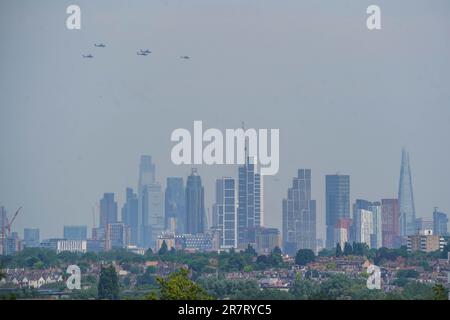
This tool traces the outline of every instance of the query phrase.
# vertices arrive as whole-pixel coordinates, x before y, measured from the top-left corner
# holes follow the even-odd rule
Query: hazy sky
[[[280,170],[278,176],[265,178],[265,225],[281,228],[281,202],[298,168],[312,168],[314,197],[318,202],[317,210],[319,236],[323,237],[325,174],[339,173],[351,175],[351,199],[362,198],[374,201],[397,196],[401,150],[405,145],[410,152],[417,215],[430,218],[434,205],[450,213],[450,4],[448,0],[348,1],[218,0],[162,1],[70,1],[0,0],[0,205],[4,205],[10,214],[19,206],[24,207],[13,228],[23,234],[23,227],[41,227],[41,238],[61,236],[63,224],[92,224],[92,208],[105,192],[115,192],[122,207],[126,186],[137,187],[139,155],[151,154],[156,162],[158,179],[164,186],[167,175],[188,176],[191,167],[172,165],[170,134],[176,128],[192,128],[194,120],[203,120],[204,126],[223,129],[240,127],[243,120],[249,128],[280,128]],[[202,167],[198,168],[204,182],[208,208],[213,200],[214,179],[223,175],[237,176],[237,168],[232,166]],[[366,7],[375,3],[381,6],[382,30],[370,32],[366,27]],[[82,28],[79,32],[66,29],[66,7],[71,4],[81,5]],[[136,50],[147,47],[154,52],[148,57],[136,56]],[[107,48],[94,48],[95,42],[105,42]],[[95,54],[95,59],[83,59],[82,54]],[[180,55],[191,55],[191,60],[179,60]]]

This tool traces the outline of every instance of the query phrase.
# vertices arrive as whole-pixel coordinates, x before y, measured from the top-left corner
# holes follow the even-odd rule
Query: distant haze
[[[11,214],[20,206],[24,206],[13,228],[22,234],[24,226],[41,228],[41,238],[62,236],[64,224],[92,224],[92,208],[105,192],[115,192],[122,207],[126,187],[137,187],[139,158],[143,154],[152,155],[156,164],[157,180],[165,185],[166,176],[188,176],[191,167],[173,165],[170,160],[170,134],[176,127],[192,130],[193,120],[202,120],[206,128],[238,128],[244,120],[247,128],[280,128],[280,169],[278,175],[264,180],[264,225],[281,228],[281,204],[298,168],[312,168],[313,198],[317,200],[318,236],[324,239],[324,175],[338,172],[351,175],[351,201],[361,198],[373,201],[397,196],[402,146],[410,152],[417,217],[430,218],[435,205],[445,212],[450,212],[450,34],[450,2],[446,0],[350,1],[218,0],[160,1],[78,0],[82,13],[82,30],[73,32],[66,29],[66,9],[73,1],[1,0],[0,6],[0,202]],[[199,166],[199,172],[205,185],[206,206],[211,207],[214,195],[214,179],[223,176],[237,176],[236,166]],[[366,27],[366,8],[374,2],[382,8],[382,30],[370,32]],[[137,56],[138,49],[151,49],[150,56]],[[104,42],[107,48],[95,48],[94,43]],[[93,54],[94,59],[83,59],[82,54]],[[186,54],[192,59],[179,59]]]

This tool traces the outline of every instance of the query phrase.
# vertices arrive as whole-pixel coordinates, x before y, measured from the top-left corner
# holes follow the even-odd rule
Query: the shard
[[[415,210],[414,201],[411,172],[409,160],[409,153],[403,148],[402,155],[400,176],[398,198],[400,215],[399,213],[400,235],[405,236],[415,234]]]

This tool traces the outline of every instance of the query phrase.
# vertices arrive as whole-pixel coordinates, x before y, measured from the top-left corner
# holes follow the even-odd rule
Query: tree
[[[283,262],[282,253],[281,249],[277,246],[272,250],[272,252],[269,257],[268,260],[271,266],[277,268],[283,266]]]
[[[161,246],[161,247],[158,252],[158,255],[163,255],[167,253],[168,251],[168,247],[164,239]]]
[[[353,253],[353,249],[351,244],[347,242],[345,242],[344,249],[343,255],[344,254],[346,256],[352,255]]]
[[[250,243],[249,245],[248,243],[248,246],[245,251],[246,254],[249,254],[256,257],[257,255],[256,251],[255,250]]]
[[[114,267],[111,264],[110,266],[101,268],[100,277],[98,285],[98,299],[104,299],[115,300],[119,298],[119,288],[118,277]]]
[[[295,299],[302,300],[312,300],[318,293],[319,289],[317,284],[310,280],[304,279],[296,279],[293,284],[289,291],[295,298]]]
[[[297,265],[304,266],[311,262],[312,262],[315,260],[315,256],[314,252],[310,249],[299,249],[297,253],[295,258],[295,262]]]
[[[343,254],[343,252],[340,244],[338,242],[336,245],[336,252],[335,256],[337,257],[341,257]]]
[[[448,300],[448,293],[445,287],[441,284],[437,284],[432,287],[433,292],[434,296],[434,300]]]
[[[210,300],[213,298],[208,295],[204,289],[193,281],[188,278],[189,271],[186,269],[182,269],[178,271],[171,273],[166,279],[158,277],[157,280],[160,286],[160,300]]]

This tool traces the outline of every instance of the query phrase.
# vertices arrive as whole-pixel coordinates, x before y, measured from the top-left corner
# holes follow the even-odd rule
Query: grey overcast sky
[[[91,209],[105,192],[115,192],[122,207],[125,187],[137,187],[139,155],[148,154],[155,158],[158,180],[164,184],[167,176],[187,176],[191,167],[172,165],[170,134],[176,128],[192,128],[194,120],[203,120],[204,126],[222,129],[240,127],[243,120],[249,128],[280,128],[280,170],[278,176],[265,178],[265,225],[281,228],[281,202],[298,168],[312,168],[314,197],[318,202],[318,229],[320,237],[324,238],[324,175],[338,172],[351,175],[351,199],[361,198],[371,200],[397,196],[401,151],[404,145],[410,152],[417,216],[430,218],[434,205],[450,213],[450,0],[347,1],[228,0],[152,1],[84,0],[70,1],[0,0],[0,203],[12,214],[19,205],[24,209],[13,228],[23,234],[23,227],[41,227],[41,238],[61,236],[63,224],[92,224]],[[223,175],[236,176],[238,170],[232,166],[200,166],[208,207],[212,204],[214,179]],[[77,3],[81,7],[82,29],[74,32],[66,29],[66,6]],[[370,32],[366,27],[366,9],[371,3],[381,6],[382,30]],[[135,55],[138,48],[148,48],[154,52],[146,58]],[[105,42],[106,48],[94,48],[95,42]],[[95,59],[83,59],[82,54],[95,54]],[[192,60],[180,60],[180,55],[190,55]]]

